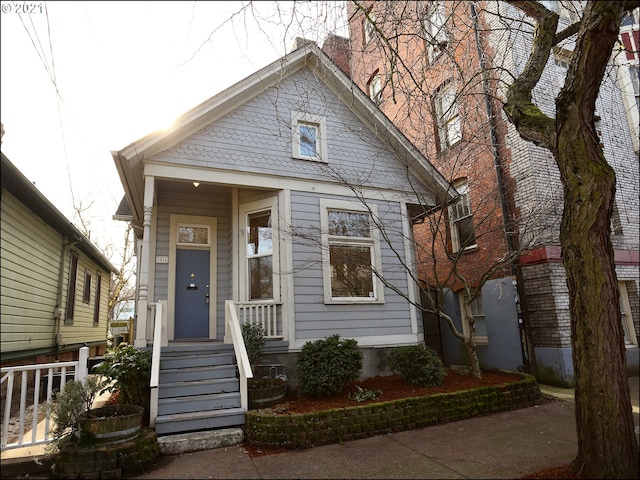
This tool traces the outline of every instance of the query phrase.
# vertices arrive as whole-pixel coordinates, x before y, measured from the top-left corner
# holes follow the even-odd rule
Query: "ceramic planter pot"
[[[81,436],[85,432],[95,438],[96,444],[112,444],[124,442],[134,437],[141,430],[144,408],[136,405],[113,405],[90,410],[81,415],[78,419],[79,433]]]

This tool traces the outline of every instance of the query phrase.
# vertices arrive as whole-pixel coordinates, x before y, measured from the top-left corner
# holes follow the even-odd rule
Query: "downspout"
[[[509,263],[513,282],[516,288],[516,296],[515,300],[517,312],[523,365],[520,367],[523,371],[529,373],[532,365],[530,361],[528,335],[529,327],[527,318],[523,313],[522,302],[525,297],[522,291],[523,282],[520,270],[517,266],[516,261],[513,257],[514,247],[512,223],[509,214],[509,208],[506,201],[506,191],[502,169],[502,160],[500,155],[496,121],[490,95],[489,81],[487,77],[486,62],[479,31],[478,22],[478,14],[476,8],[476,2],[470,2],[470,7],[482,77],[483,92],[489,123],[491,142],[494,164],[498,185],[503,220],[506,245],[511,258]]]

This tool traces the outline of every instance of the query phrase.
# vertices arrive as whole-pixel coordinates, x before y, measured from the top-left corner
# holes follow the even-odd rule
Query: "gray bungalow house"
[[[151,423],[159,434],[243,424],[245,402],[237,397],[216,403],[214,392],[243,391],[228,384],[236,382],[235,369],[226,374],[203,371],[218,361],[204,356],[233,352],[233,336],[241,322],[261,322],[267,334],[266,358],[286,366],[290,384],[295,384],[295,355],[307,342],[333,335],[356,339],[365,354],[364,377],[385,372],[388,348],[423,342],[421,313],[410,303],[420,301],[415,285],[415,254],[413,250],[411,212],[413,204],[433,206],[450,201],[456,193],[448,183],[357,86],[314,44],[306,44],[182,115],[170,129],[151,134],[112,154],[126,194],[114,218],[130,221],[136,231],[138,260],[135,347],[154,349],[158,380],[152,379]],[[226,407],[227,419],[219,410],[213,403]],[[200,394],[202,403],[190,402]]]

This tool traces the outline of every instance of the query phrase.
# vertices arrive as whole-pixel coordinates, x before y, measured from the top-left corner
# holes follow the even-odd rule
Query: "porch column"
[[[147,347],[147,326],[149,314],[148,306],[149,274],[149,270],[151,259],[150,239],[151,233],[151,226],[155,185],[153,176],[145,176],[143,218],[143,238],[140,258],[139,281],[138,303],[136,325],[136,337],[134,342],[134,346],[139,347]]]

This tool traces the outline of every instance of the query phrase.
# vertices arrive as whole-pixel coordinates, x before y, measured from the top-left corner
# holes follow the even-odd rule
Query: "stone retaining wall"
[[[99,445],[87,447],[83,447],[73,444],[60,444],[60,453],[56,458],[52,476],[61,479],[111,479],[143,473],[146,467],[158,459],[159,453],[156,432],[150,429],[145,429],[132,440],[112,445]]]
[[[535,377],[522,373],[522,380],[495,386],[488,386],[452,393],[410,398],[399,400],[304,414],[277,414],[267,410],[251,410],[247,412],[244,430],[246,440],[256,446],[270,448],[307,448],[346,441],[460,420],[472,417],[532,406],[543,399]]]

